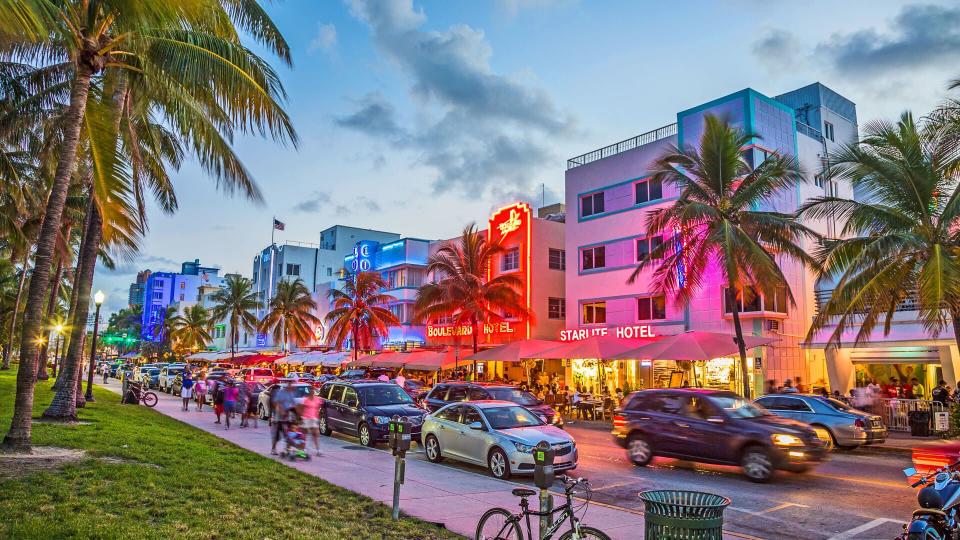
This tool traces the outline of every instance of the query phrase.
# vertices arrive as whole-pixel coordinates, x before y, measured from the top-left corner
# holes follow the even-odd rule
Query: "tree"
[[[186,309],[183,315],[172,316],[169,324],[171,339],[175,347],[193,351],[205,349],[208,343],[212,341],[212,337],[209,332],[212,324],[208,311],[199,303]]]
[[[249,332],[256,332],[258,323],[255,311],[261,308],[261,303],[258,299],[258,295],[253,289],[253,284],[251,280],[235,274],[226,275],[224,287],[211,296],[211,300],[217,304],[211,310],[211,318],[213,322],[228,321],[230,330],[229,335],[230,339],[231,361],[233,361],[241,328]]]
[[[771,154],[755,167],[747,159],[743,148],[761,137],[741,131],[712,115],[705,115],[704,130],[697,147],[670,147],[654,161],[651,181],[675,187],[680,193],[676,202],[649,212],[646,231],[650,236],[661,235],[666,240],[643,259],[629,279],[632,284],[645,269],[654,269],[650,281],[654,290],[674,298],[677,304],[687,305],[710,277],[718,274],[724,288],[724,301],[731,311],[738,345],[744,397],[751,397],[739,303],[749,302],[756,293],[769,298],[785,293],[791,305],[795,304],[793,294],[778,262],[792,259],[817,268],[817,263],[800,244],[803,239],[817,240],[817,234],[800,223],[794,215],[760,208],[771,208],[774,199],[804,180],[796,157]]]
[[[303,281],[299,278],[294,281],[279,281],[277,288],[277,292],[268,304],[268,311],[260,323],[260,332],[272,332],[274,341],[282,342],[283,351],[287,352],[287,345],[291,337],[296,345],[301,346],[306,345],[314,336],[313,327],[321,322],[312,312],[317,309],[317,305]]]
[[[933,335],[939,334],[952,322],[955,339],[960,346],[960,190],[960,158],[951,126],[941,123],[942,117],[918,123],[910,112],[904,112],[896,123],[877,121],[868,123],[859,142],[844,147],[829,157],[831,177],[850,181],[857,192],[866,194],[865,201],[826,196],[811,199],[801,210],[801,216],[812,218],[831,216],[846,221],[838,239],[826,239],[816,256],[823,266],[821,279],[835,284],[830,297],[815,316],[808,335],[808,339],[831,323],[837,325],[827,341],[838,345],[845,329],[859,325],[856,342],[867,339],[878,324],[883,323],[884,334],[889,333],[897,309],[905,300],[914,299],[919,316],[926,330]]]
[[[436,276],[436,281],[422,286],[418,291],[414,307],[417,319],[425,321],[451,317],[457,326],[470,326],[474,353],[478,352],[481,324],[504,321],[506,315],[532,321],[534,316],[525,304],[521,293],[523,280],[513,274],[502,274],[489,279],[491,267],[505,250],[501,244],[489,242],[484,234],[478,232],[475,224],[469,224],[463,231],[460,238],[445,243],[428,259],[427,272]],[[476,374],[476,361],[472,370]]]
[[[400,322],[388,307],[390,303],[397,301],[395,297],[381,293],[387,284],[379,273],[367,271],[349,275],[343,290],[331,289],[329,295],[332,307],[326,318],[328,324],[327,343],[339,350],[347,340],[351,338],[355,361],[359,356],[359,351],[372,349],[375,338],[386,336],[390,327],[399,326]]]

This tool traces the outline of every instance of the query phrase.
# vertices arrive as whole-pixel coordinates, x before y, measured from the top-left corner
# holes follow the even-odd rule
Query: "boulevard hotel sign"
[[[427,325],[427,338],[438,338],[462,336],[472,336],[474,330],[470,324],[464,325]],[[519,325],[508,321],[496,323],[488,323],[480,325],[480,331],[481,335],[488,336],[504,334],[512,334],[516,332]]]
[[[648,325],[621,325],[623,326],[589,328],[569,329],[561,330],[559,335],[560,341],[566,342],[583,340],[595,336],[613,336],[623,339],[650,338],[656,337],[652,326]]]

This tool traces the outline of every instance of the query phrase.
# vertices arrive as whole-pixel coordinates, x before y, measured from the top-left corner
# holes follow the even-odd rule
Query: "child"
[[[286,450],[283,454],[292,461],[298,458],[309,460],[310,458],[306,451],[306,438],[297,421],[292,421],[285,435],[286,445]]]

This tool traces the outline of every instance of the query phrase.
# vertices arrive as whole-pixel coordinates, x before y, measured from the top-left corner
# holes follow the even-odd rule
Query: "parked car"
[[[453,381],[438,384],[432,389],[423,401],[425,407],[432,412],[436,411],[450,403],[467,401],[488,400],[496,400],[509,401],[525,407],[537,414],[545,423],[554,425],[562,428],[564,424],[561,415],[538,399],[532,393],[522,390],[515,386],[495,383],[465,382]]]
[[[555,451],[554,470],[558,472],[577,468],[578,455],[575,441],[568,433],[545,422],[540,415],[534,413],[529,409],[510,401],[498,400],[451,403],[429,415],[424,422],[422,433],[425,454],[430,461],[437,462],[449,458],[486,467],[492,476],[505,480],[514,474],[530,474],[534,472],[533,447],[541,441],[547,441]]]
[[[140,380],[148,389],[153,389],[158,387],[159,379],[159,375],[161,371],[161,368],[153,367],[140,370]]]
[[[309,373],[301,372],[289,372],[283,377],[298,381],[314,383],[316,382],[316,378],[313,374]]]
[[[803,422],[811,425],[828,450],[837,447],[853,449],[861,445],[879,444],[884,442],[888,434],[881,417],[854,408],[838,400],[822,396],[791,393],[793,394],[770,394],[758,398],[754,402],[775,415]]]
[[[259,392],[257,402],[257,413],[260,418],[265,420],[269,418],[270,412],[270,404],[269,402],[271,393],[287,384],[287,380],[281,379],[277,383],[266,386],[265,391]],[[291,386],[296,395],[295,402],[300,404],[314,388],[311,383],[296,382]]]
[[[218,384],[227,381],[232,381],[233,379],[230,373],[225,371],[215,371],[211,373],[209,371],[205,377],[207,397],[207,400],[212,403],[212,401],[216,385],[211,383],[216,383]]]
[[[258,382],[265,384],[271,383],[276,377],[272,369],[268,368],[244,368],[238,374],[237,378],[247,381]]]
[[[707,463],[739,465],[749,480],[756,482],[769,482],[777,468],[801,473],[824,459],[825,448],[813,429],[803,423],[776,416],[731,392],[699,389],[642,390],[631,394],[614,414],[612,435],[617,443],[626,449],[629,458],[636,466],[646,466],[655,455]]]
[[[333,430],[357,436],[361,444],[373,447],[377,442],[386,441],[388,436],[388,424],[393,416],[408,417],[411,424],[411,435],[413,440],[419,441],[420,431],[426,411],[414,404],[412,398],[396,384],[373,380],[359,380],[355,381],[334,381],[326,383],[321,387],[320,395],[323,400],[319,421],[320,432],[328,436]]]
[[[179,374],[183,373],[185,366],[184,364],[172,364],[160,369],[159,380],[159,389],[169,394],[172,393],[172,389],[174,380]]]

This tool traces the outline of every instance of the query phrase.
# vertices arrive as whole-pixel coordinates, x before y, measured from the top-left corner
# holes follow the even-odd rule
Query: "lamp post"
[[[94,367],[96,355],[97,339],[100,309],[105,299],[104,293],[99,289],[94,296],[94,301],[96,306],[90,356],[88,370],[88,376],[87,387],[84,399],[88,402],[95,402],[92,392],[92,387],[94,375]]]
[[[57,340],[55,350],[53,371],[51,376],[56,377],[57,375],[59,363],[58,364],[59,358],[58,359],[61,340],[62,333],[64,329],[63,324],[58,324],[53,328],[57,335]]]

